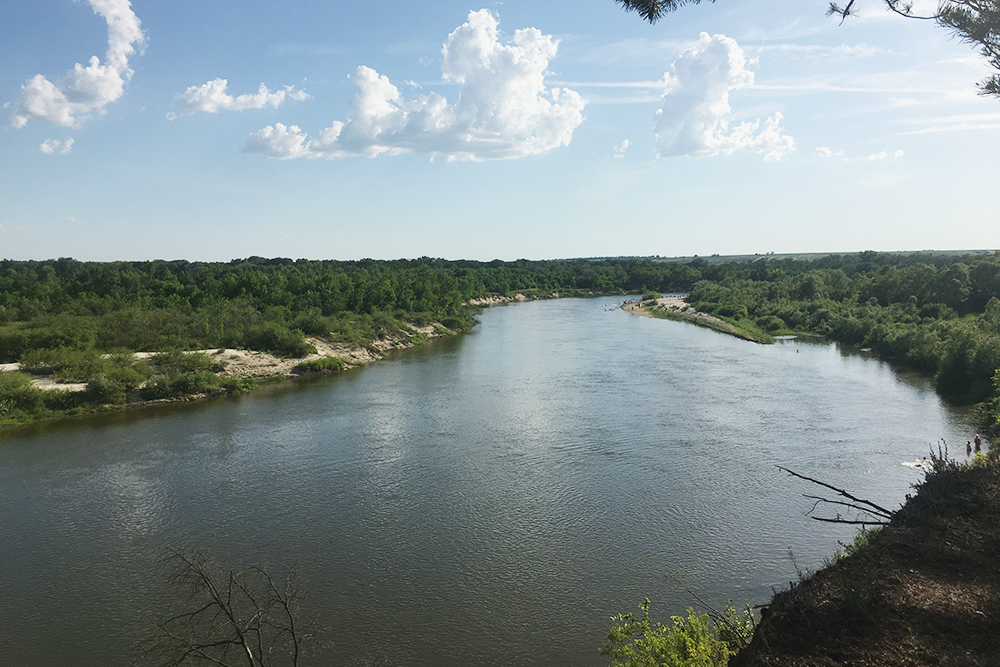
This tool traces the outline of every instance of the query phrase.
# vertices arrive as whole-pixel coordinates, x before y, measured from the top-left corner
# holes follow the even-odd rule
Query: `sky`
[[[611,0],[534,0],[347,3],[336,0],[35,0],[4,3],[0,28],[0,259],[30,259],[227,261],[248,256],[330,259],[443,257],[480,260],[624,256],[979,249],[1000,247],[1000,100],[977,95],[976,84],[990,72],[980,55],[932,22],[903,19],[886,12],[880,0],[863,0],[861,14],[839,24],[821,0],[727,0],[684,7],[652,26]]]

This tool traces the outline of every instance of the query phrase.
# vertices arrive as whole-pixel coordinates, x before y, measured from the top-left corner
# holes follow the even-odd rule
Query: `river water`
[[[296,565],[303,595],[300,616],[317,627],[324,642],[310,664],[450,667],[479,666],[587,667],[607,664],[597,652],[613,616],[652,599],[651,615],[663,619],[700,603],[763,602],[803,570],[816,569],[853,530],[809,520],[807,494],[818,490],[777,470],[777,464],[834,483],[885,506],[897,507],[921,474],[900,464],[924,456],[941,437],[957,445],[971,433],[961,414],[944,406],[926,381],[835,346],[797,341],[762,347],[690,325],[629,315],[617,309],[620,298],[546,301],[490,308],[470,334],[395,354],[391,359],[332,378],[267,387],[247,396],[79,419],[7,433],[0,444],[0,664],[25,666],[126,666],[148,622],[185,608],[159,562],[166,549],[204,548],[224,567],[261,563],[277,574]]]

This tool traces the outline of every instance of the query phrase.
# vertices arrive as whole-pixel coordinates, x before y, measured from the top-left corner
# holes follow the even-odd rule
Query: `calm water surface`
[[[817,567],[853,531],[808,520],[808,487],[775,469],[778,464],[849,488],[880,504],[896,507],[921,475],[899,464],[923,456],[941,437],[958,445],[971,428],[919,378],[897,374],[886,364],[841,352],[834,346],[797,342],[762,347],[688,325],[633,316],[614,309],[620,299],[569,299],[488,309],[472,334],[428,345],[340,377],[263,390],[248,397],[124,413],[20,431],[0,440],[0,664],[103,666],[127,664],[146,622],[174,610],[180,602],[157,563],[165,548],[208,548],[224,566],[261,562],[276,572],[297,564],[304,591],[302,614],[322,627],[331,644],[313,664],[410,666],[595,666],[607,663],[596,653],[614,613],[634,610],[644,597],[653,599],[652,614],[664,618],[698,602],[764,601],[803,569]]]

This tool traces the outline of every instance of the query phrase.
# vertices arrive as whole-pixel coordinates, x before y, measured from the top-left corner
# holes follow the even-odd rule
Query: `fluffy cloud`
[[[129,0],[88,0],[94,12],[104,18],[108,26],[108,47],[103,65],[97,56],[92,56],[86,66],[79,63],[57,83],[53,83],[39,73],[22,86],[21,94],[14,106],[10,123],[16,128],[22,127],[30,120],[48,121],[67,127],[81,124],[91,112],[103,113],[105,106],[121,97],[126,83],[134,73],[128,64],[128,58],[143,44],[144,36],[138,17],[132,11]]]
[[[64,141],[60,141],[52,139],[46,139],[39,147],[41,152],[45,154],[55,154],[68,155],[71,151],[74,142],[73,138],[69,137]]]
[[[287,86],[282,90],[271,92],[262,82],[256,94],[245,94],[234,97],[227,93],[228,81],[220,77],[199,86],[191,86],[174,98],[174,106],[177,112],[191,115],[199,112],[216,113],[221,110],[240,111],[251,109],[260,109],[268,106],[276,108],[282,104],[286,98],[301,101],[311,98],[303,90],[296,91],[293,86]]]
[[[389,79],[372,69],[361,65],[350,77],[360,90],[349,103],[346,121],[337,121],[310,139],[299,127],[276,124],[251,135],[243,151],[279,159],[390,155],[405,153],[425,154],[451,160],[486,160],[514,158],[538,154],[570,143],[573,131],[583,122],[584,100],[573,90],[546,87],[543,79],[549,62],[556,54],[558,41],[532,27],[516,31],[511,43],[501,44],[497,18],[486,9],[469,13],[468,21],[450,34],[443,47],[443,78],[460,84],[458,99],[452,104],[436,92],[407,100]]]
[[[729,92],[751,86],[755,76],[747,69],[745,54],[734,40],[723,35],[710,36],[702,32],[698,44],[684,51],[674,62],[665,76],[666,89],[663,98],[663,107],[656,112],[656,152],[659,157],[693,156],[705,157],[742,151],[764,153],[767,161],[778,160],[794,147],[794,139],[781,133],[782,114],[777,112],[764,121],[744,122],[730,129],[728,123],[730,115]]]

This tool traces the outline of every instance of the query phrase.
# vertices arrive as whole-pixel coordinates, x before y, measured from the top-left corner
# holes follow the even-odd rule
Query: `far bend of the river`
[[[0,664],[21,667],[110,667],[128,665],[146,623],[186,608],[159,562],[167,548],[208,549],[223,567],[261,563],[277,574],[297,564],[303,595],[300,617],[320,628],[327,645],[307,664],[445,667],[586,667],[607,664],[597,652],[614,614],[634,610],[649,596],[652,616],[664,621],[703,600],[719,608],[729,599],[762,603],[804,570],[817,568],[854,530],[809,520],[807,494],[820,490],[778,471],[777,464],[849,489],[884,506],[897,507],[923,474],[900,464],[926,455],[942,437],[962,459],[970,425],[940,401],[927,382],[831,345],[792,341],[765,347],[685,324],[634,316],[618,310],[619,298],[549,300],[490,308],[470,335],[432,343],[335,378],[265,388],[251,395],[67,421],[0,436]]]

